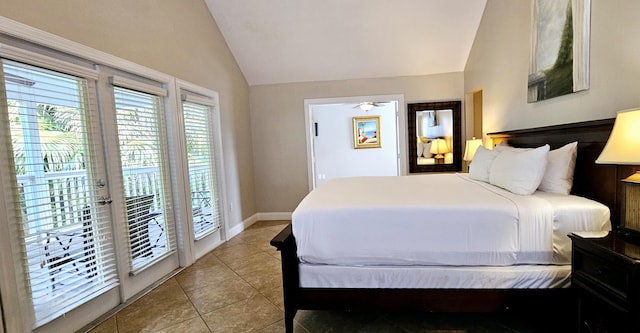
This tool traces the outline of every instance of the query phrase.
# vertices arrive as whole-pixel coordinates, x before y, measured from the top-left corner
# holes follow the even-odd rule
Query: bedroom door
[[[392,176],[399,175],[398,132],[398,102],[393,100],[367,111],[364,111],[356,107],[358,103],[321,104],[311,106],[311,123],[313,130],[312,134],[314,187],[334,178],[357,176]],[[354,149],[354,134],[353,117],[375,117],[380,116],[380,126],[378,136],[381,143],[381,148]]]

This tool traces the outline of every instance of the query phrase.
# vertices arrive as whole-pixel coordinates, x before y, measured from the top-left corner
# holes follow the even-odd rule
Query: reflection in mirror
[[[461,109],[459,100],[449,102],[417,103],[410,103],[408,109],[409,157],[410,172],[451,171],[461,171],[461,139],[460,135],[461,121]]]
[[[416,112],[417,150],[421,150],[422,146],[423,155],[418,155],[417,164],[421,165],[440,164],[453,164],[452,144],[453,132],[453,120],[452,116],[453,112],[450,108],[446,110],[424,110]]]

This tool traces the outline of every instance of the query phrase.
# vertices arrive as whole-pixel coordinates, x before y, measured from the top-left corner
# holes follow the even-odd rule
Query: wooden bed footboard
[[[293,320],[298,309],[301,309],[298,304],[300,285],[298,266],[299,260],[297,256],[297,248],[293,234],[291,223],[277,235],[269,243],[276,248],[281,254],[282,277],[283,283],[283,294],[285,313],[285,329],[287,333],[293,333]]]
[[[395,312],[399,311],[442,312],[498,312],[541,313],[541,308],[546,313],[565,313],[572,316],[572,309],[577,309],[577,299],[570,288],[544,289],[398,289],[304,288],[300,287],[299,272],[295,241],[290,224],[271,240],[270,244],[278,249],[281,253],[286,332],[293,332],[294,319],[298,310],[329,310]]]

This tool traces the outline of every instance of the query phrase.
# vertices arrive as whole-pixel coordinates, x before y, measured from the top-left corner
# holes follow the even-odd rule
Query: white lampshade
[[[596,161],[599,164],[607,164],[636,165],[640,164],[640,109],[632,109],[618,112],[611,134],[602,152]]]
[[[436,139],[432,141],[430,149],[430,153],[432,154],[436,154],[435,158],[443,158],[442,154],[449,152],[449,149],[447,145],[445,140],[441,139]]]
[[[463,160],[468,161],[472,161],[473,158],[479,146],[481,146],[483,143],[482,139],[477,139],[474,137],[471,139],[466,141],[465,151],[464,155]]]
[[[611,134],[602,152],[596,161],[597,164],[635,165],[640,165],[640,109],[631,109],[618,112]],[[640,174],[637,174],[627,179],[638,181]]]

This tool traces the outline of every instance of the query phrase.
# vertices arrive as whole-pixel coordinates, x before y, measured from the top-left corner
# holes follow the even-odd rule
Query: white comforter
[[[570,259],[570,248],[567,233],[571,231],[598,231],[610,229],[608,208],[602,204],[576,196],[563,196],[559,201],[557,196],[545,194],[526,196],[517,195],[488,184],[471,180],[464,174],[431,174],[413,176],[340,178],[324,183],[303,199],[292,215],[292,226],[297,245],[298,256],[303,263],[342,265],[481,265],[502,266],[518,264],[567,264]]]

